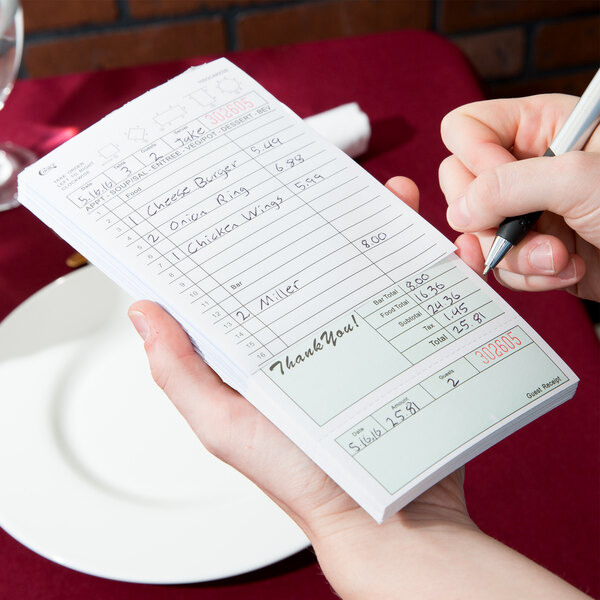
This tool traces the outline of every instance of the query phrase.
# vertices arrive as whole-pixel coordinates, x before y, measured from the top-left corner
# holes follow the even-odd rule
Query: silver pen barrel
[[[583,147],[597,125],[600,121],[600,68],[581,97],[577,104],[550,145],[550,148],[555,155],[562,154],[569,151],[579,150]]]

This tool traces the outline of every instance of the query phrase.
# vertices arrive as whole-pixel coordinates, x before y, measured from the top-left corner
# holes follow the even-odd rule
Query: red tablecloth
[[[589,593],[600,594],[598,575],[600,562],[599,346],[581,302],[565,293],[520,294],[501,292],[562,356],[582,379],[576,398],[507,439],[468,465],[466,487],[471,514],[483,530],[502,540]],[[411,176],[422,191],[422,214],[452,238],[444,219],[445,203],[437,184],[437,167],[446,154],[439,137],[439,124],[444,114],[454,107],[482,97],[468,64],[451,44],[426,32],[405,32],[232,54],[230,58],[303,117],[351,101],[357,101],[372,121],[373,134],[370,152],[359,162],[382,182],[396,174]],[[112,582],[68,570],[32,553],[0,530],[0,598],[27,600],[34,599],[155,598],[334,598],[309,551],[256,573],[217,583],[165,587]],[[81,130],[130,99],[173,76],[198,60],[131,69],[18,82],[5,110],[0,112],[0,136],[44,154],[74,130]],[[72,250],[22,207],[0,215],[0,319],[33,292],[68,271],[64,261]]]

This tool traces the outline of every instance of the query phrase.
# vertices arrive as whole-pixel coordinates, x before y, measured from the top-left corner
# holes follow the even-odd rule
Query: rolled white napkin
[[[350,156],[354,158],[366,152],[370,141],[371,131],[369,119],[356,102],[351,102],[306,118],[303,120],[318,133]]]

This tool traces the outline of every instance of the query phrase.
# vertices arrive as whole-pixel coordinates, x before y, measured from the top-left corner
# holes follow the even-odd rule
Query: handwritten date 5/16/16
[[[348,447],[352,452],[356,453],[366,448],[371,444],[382,436],[384,432],[384,430],[378,427],[373,427],[368,430],[361,431],[360,434],[356,435],[354,440],[348,443]]]
[[[84,207],[94,200],[103,196],[104,193],[110,190],[114,187],[114,183],[110,179],[106,178],[99,182],[93,182],[82,186],[81,190],[86,192],[78,195],[74,198],[71,198],[76,205],[80,207]]]

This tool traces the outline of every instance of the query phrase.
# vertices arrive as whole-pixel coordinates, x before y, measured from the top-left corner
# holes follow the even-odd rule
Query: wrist
[[[455,543],[462,544],[467,537],[482,535],[468,515],[463,494],[463,471],[459,470],[430,489],[382,524],[378,524],[345,494],[333,495],[327,501],[307,512],[308,517],[303,523],[324,573],[337,593],[347,600],[368,595],[372,598],[390,598],[390,589],[396,589],[399,585],[416,590],[414,595],[407,594],[401,597],[421,597],[416,587],[407,586],[406,578],[418,581],[411,573],[430,571],[424,565],[448,564],[455,549]]]
[[[456,548],[467,544],[467,540],[483,535],[468,517],[462,516],[455,519],[447,519],[424,513],[400,512],[381,525],[377,524],[360,508],[335,522],[323,523],[318,531],[313,531],[312,544],[324,574],[333,588],[344,600],[390,598],[425,598],[431,595],[423,593],[425,588],[431,585],[430,574],[435,571],[438,588],[430,597],[443,597],[444,581],[448,580],[444,572],[455,559]]]

